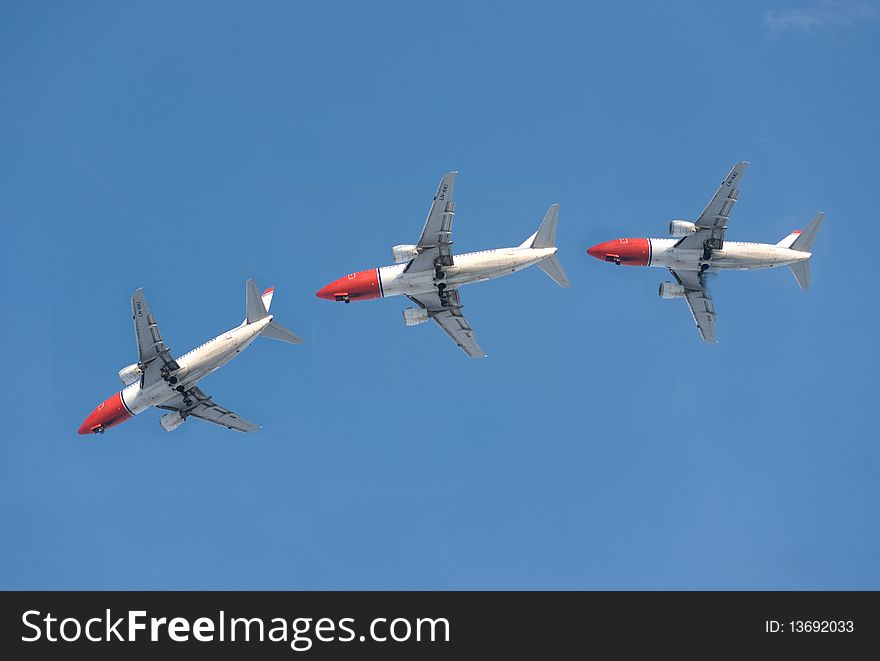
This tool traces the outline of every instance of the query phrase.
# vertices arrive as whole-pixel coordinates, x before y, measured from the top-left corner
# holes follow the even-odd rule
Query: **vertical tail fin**
[[[801,230],[795,230],[777,243],[776,246],[783,248],[790,248],[794,242],[800,235],[802,233]]]
[[[825,217],[825,212],[819,212],[810,223],[804,231],[797,236],[790,246],[791,249],[806,252],[810,252],[820,227]]]
[[[261,299],[267,312],[269,311],[274,293],[274,287],[270,287],[261,295]]]

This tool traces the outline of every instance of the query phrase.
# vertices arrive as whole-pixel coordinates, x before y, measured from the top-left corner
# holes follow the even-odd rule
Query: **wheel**
[[[168,379],[171,384],[175,384],[178,382],[178,378],[176,376],[172,376]]]
[[[442,283],[438,283],[437,287],[440,292],[444,291],[447,286],[446,284],[441,282]]]
[[[183,393],[185,390],[184,386],[180,385],[179,384],[176,388],[177,391]]]

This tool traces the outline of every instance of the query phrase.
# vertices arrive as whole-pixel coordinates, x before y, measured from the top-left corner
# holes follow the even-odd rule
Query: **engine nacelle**
[[[410,244],[401,244],[393,246],[392,250],[393,260],[395,264],[405,263],[415,258],[418,254],[418,246]]]
[[[428,311],[423,308],[408,308],[403,311],[403,315],[406,326],[415,326],[427,322],[429,319]]]
[[[673,237],[679,238],[687,236],[696,232],[697,229],[695,224],[684,220],[674,220],[670,222],[669,229],[669,234]]]
[[[186,420],[179,412],[175,411],[164,415],[160,419],[160,424],[164,430],[168,432],[172,431],[181,425]]]
[[[121,381],[124,385],[129,385],[140,379],[143,371],[137,363],[134,363],[120,370],[118,374]]]
[[[679,284],[666,281],[661,283],[659,289],[659,296],[664,299],[668,299],[681,298],[686,296],[686,288]]]

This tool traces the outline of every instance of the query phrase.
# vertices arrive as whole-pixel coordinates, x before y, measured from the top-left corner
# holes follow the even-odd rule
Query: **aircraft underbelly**
[[[188,372],[185,379],[186,385],[191,386],[198,380],[227,364],[256,339],[257,335],[253,334],[243,339],[236,338],[231,331],[224,339],[217,342],[216,346],[202,354],[194,356],[191,361],[187,361]]]
[[[173,385],[161,379],[143,390],[138,382],[123,389],[123,399],[127,407],[133,414],[137,414],[151,407],[160,405],[176,396],[178,392],[175,387],[191,388],[201,379],[229,362],[254,341],[256,334],[237,342],[231,331],[225,338],[221,337],[211,346],[201,348],[192,354],[181,358],[178,362],[180,369],[173,374],[178,377],[178,383]]]
[[[668,250],[654,254],[650,266],[684,270],[699,270],[704,263],[708,263],[711,270],[739,270],[766,269],[790,263],[790,260],[785,260],[774,254],[772,250],[761,246],[749,246],[744,248],[739,245],[726,249],[715,251],[708,262],[703,262],[701,251],[694,251]]]
[[[153,406],[157,406],[174,396],[174,392],[164,380],[161,380],[142,390],[139,383],[132,384],[122,391],[122,398],[125,405],[131,413],[136,415]]]
[[[462,285],[484,280],[496,278],[507,274],[517,269],[512,265],[495,264],[491,265],[474,266],[464,269],[455,276],[449,279],[451,284]]]
[[[383,295],[387,297],[397,295],[416,295],[436,291],[436,283],[442,282],[455,287],[481,280],[494,278],[511,272],[513,267],[502,264],[469,264],[465,262],[444,269],[444,276],[443,280],[435,281],[433,270],[414,274],[403,273],[395,278],[390,282],[383,281]]]

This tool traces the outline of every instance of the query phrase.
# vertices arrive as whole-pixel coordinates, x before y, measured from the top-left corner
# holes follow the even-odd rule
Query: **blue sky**
[[[879,244],[876,213],[880,44],[878,3],[786,1],[767,3],[390,3],[7,3],[0,12],[0,196],[5,418],[0,451],[0,588],[569,589],[880,589],[875,372],[878,366],[875,262],[862,250]],[[537,269],[462,290],[464,308],[489,358],[471,362],[433,325],[405,328],[402,298],[342,306],[314,298],[317,288],[345,273],[389,262],[391,245],[416,241],[438,179],[448,169],[460,170],[454,240],[459,252],[519,243],[536,229],[549,203],[560,202],[559,252],[573,285],[563,291]],[[97,403],[120,388],[115,372],[136,359],[128,297],[142,285],[168,344],[178,355],[242,320],[246,278],[277,287],[272,313],[308,340],[301,348],[260,339],[244,356],[200,384],[220,403],[265,426],[247,437],[194,421],[167,435],[152,410],[98,438],[77,437],[76,428]],[[775,242],[823,209],[828,215],[814,249],[812,290],[803,294],[786,271],[722,274],[714,283],[720,344],[703,345],[682,302],[657,298],[661,270],[615,268],[586,256],[586,247],[619,236],[662,236],[670,218],[695,218],[732,163],[751,161],[728,237]]]

